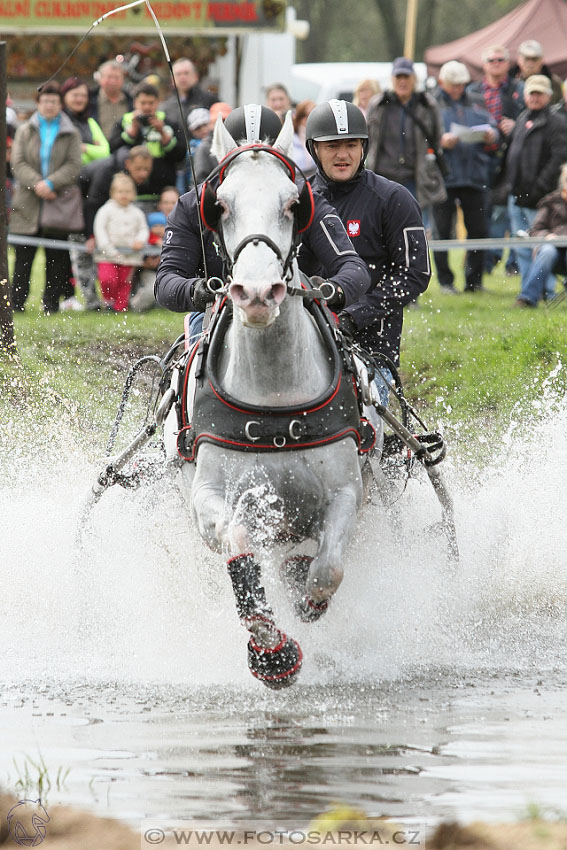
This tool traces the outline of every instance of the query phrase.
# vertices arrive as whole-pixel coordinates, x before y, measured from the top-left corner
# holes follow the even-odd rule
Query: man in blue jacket
[[[468,239],[486,238],[488,233],[488,188],[490,183],[491,161],[496,152],[495,146],[499,139],[498,131],[492,117],[484,107],[464,91],[471,78],[465,64],[455,61],[449,61],[442,66],[439,73],[439,90],[438,97],[444,129],[441,141],[449,171],[445,179],[448,197],[446,201],[434,207],[434,217],[439,239],[451,239],[457,201],[461,206]],[[468,251],[466,259],[464,291],[472,292],[481,290],[484,258],[482,251]],[[445,292],[455,293],[454,275],[449,265],[447,252],[435,252],[434,256],[441,288]],[[478,130],[481,139],[470,141],[459,133],[458,127],[466,128],[485,127],[484,131]]]
[[[335,207],[358,253],[370,268],[371,284],[367,291],[339,314],[339,322],[368,352],[385,354],[397,366],[399,359],[404,307],[426,290],[431,276],[428,247],[419,206],[409,191],[399,184],[378,175],[364,167],[369,132],[363,113],[351,103],[339,99],[318,105],[310,114],[306,126],[306,145],[319,170],[311,180],[314,191],[323,196]],[[313,274],[316,261],[305,242],[299,252],[299,267]],[[377,383],[382,403],[387,403],[388,393],[379,379]]]

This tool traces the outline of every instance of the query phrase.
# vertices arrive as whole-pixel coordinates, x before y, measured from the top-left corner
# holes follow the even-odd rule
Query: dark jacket
[[[155,298],[160,305],[177,312],[188,312],[195,309],[190,298],[190,289],[195,280],[204,276],[203,258],[199,228],[199,216],[196,191],[192,190],[181,197],[168,219],[155,284]],[[310,228],[302,235],[306,251],[316,258],[316,269],[323,269],[324,276],[340,285],[345,294],[347,304],[351,304],[367,290],[370,283],[370,276],[366,265],[361,260],[347,236],[344,228],[336,213],[322,197],[314,194],[315,214]],[[214,244],[214,233],[204,228],[204,244],[208,275],[224,278],[223,265]],[[307,274],[316,273],[307,269],[303,269]]]
[[[523,81],[508,77],[501,89],[502,112],[501,116],[516,120],[525,107],[523,95]],[[471,83],[467,86],[466,91],[475,101],[485,108],[484,94],[482,85],[483,81],[482,80]]]
[[[546,76],[550,79],[552,87],[552,104],[560,103],[562,99],[562,79],[551,71],[548,65],[544,64],[539,74]],[[520,82],[524,82],[521,71],[518,64],[514,64],[509,71],[509,77]]]
[[[524,110],[516,122],[507,156],[504,179],[508,189],[516,198],[517,206],[535,209],[541,199],[556,188],[562,164],[567,160],[567,120],[547,107],[537,111]]]
[[[429,251],[418,204],[406,188],[363,168],[352,180],[344,182],[329,181],[319,171],[311,180],[314,189],[322,194],[336,209],[359,254],[370,268],[371,284],[366,293],[346,310],[359,328],[355,339],[368,350],[384,353],[398,364],[403,320],[403,307],[427,289],[430,277]],[[312,274],[316,271],[310,267],[313,258],[309,257],[308,246],[302,244],[299,255],[300,267]]]
[[[219,98],[203,89],[199,85],[195,85],[189,90],[185,96],[180,96],[183,119],[187,128],[187,117],[189,112],[195,107],[204,107],[209,109]],[[168,123],[174,122],[179,124],[181,120],[177,98],[175,92],[163,103],[162,107],[165,112]]]
[[[123,167],[123,161],[115,154],[105,159],[90,165],[90,181],[88,186],[85,190],[86,195],[85,212],[85,230],[88,236],[92,235],[95,215],[98,210],[109,198],[111,182],[115,174],[123,172],[128,173]],[[157,202],[164,186],[171,184],[163,170],[163,166],[168,164],[161,160],[154,160],[152,171],[147,181],[142,184],[136,186],[137,200]]]
[[[478,189],[485,189],[490,185],[491,161],[496,152],[481,142],[472,144],[460,142],[455,147],[444,151],[449,171],[445,178],[446,188],[466,187]],[[443,124],[443,132],[450,132],[453,123],[470,127],[483,124],[490,124],[498,134],[498,130],[494,121],[484,106],[478,102],[478,98],[472,97],[465,91],[457,102],[439,87],[436,97],[440,106]]]
[[[530,230],[530,236],[542,238],[550,234],[558,236],[567,236],[567,201],[563,198],[561,190],[556,190],[543,197],[537,205],[538,212]]]
[[[432,96],[424,92],[414,94],[405,108],[393,92],[387,91],[371,100],[367,115],[369,134],[369,145],[366,165],[370,170],[383,175],[380,165],[382,148],[385,135],[389,132],[389,114],[395,109],[405,109],[407,131],[412,133],[415,156],[414,178],[416,185],[417,199],[421,206],[439,203],[447,199],[445,184],[435,158],[428,156],[428,151],[440,152],[441,118],[438,104]],[[418,121],[412,120],[414,114]]]

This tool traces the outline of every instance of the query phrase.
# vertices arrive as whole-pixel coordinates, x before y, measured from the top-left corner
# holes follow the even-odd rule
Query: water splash
[[[306,655],[301,684],[389,680],[432,668],[543,669],[559,662],[566,650],[567,569],[564,554],[567,549],[567,496],[565,489],[567,402],[553,395],[551,375],[543,396],[528,417],[518,409],[489,464],[472,461],[456,442],[445,472],[454,495],[461,562],[454,575],[447,564],[443,543],[426,532],[441,517],[438,504],[426,479],[412,480],[398,503],[397,525],[378,506],[364,508],[347,560],[344,581],[325,618],[315,625],[298,624],[275,576],[276,563],[268,564],[266,586],[280,625],[298,639]],[[64,425],[14,419],[3,429],[3,456],[11,461],[0,486],[0,513],[6,525],[0,543],[0,561],[3,566],[3,613],[0,624],[4,679],[15,681],[45,676],[127,681],[183,683],[195,687],[216,683],[247,689],[256,687],[246,668],[246,632],[239,626],[223,560],[207,551],[191,528],[186,507],[177,491],[164,483],[132,493],[115,488],[107,492],[92,514],[91,530],[81,551],[76,548],[76,527],[83,499],[98,470],[69,416]]]

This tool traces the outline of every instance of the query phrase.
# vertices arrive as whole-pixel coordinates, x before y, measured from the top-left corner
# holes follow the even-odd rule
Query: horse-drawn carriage
[[[164,428],[157,465],[174,473],[189,495],[193,520],[204,542],[226,559],[239,617],[249,633],[248,664],[252,674],[273,689],[292,683],[300,670],[302,657],[298,643],[279,628],[262,584],[261,553],[282,539],[292,542],[294,550],[281,564],[281,575],[298,619],[311,623],[324,615],[343,578],[345,551],[372,480],[383,496],[388,487],[380,459],[392,454],[423,463],[442,505],[443,523],[452,557],[457,551],[451,500],[437,466],[445,453],[441,436],[428,433],[414,410],[407,404],[394,365],[387,364],[395,378],[391,390],[399,405],[399,418],[380,402],[372,378],[385,365],[371,357],[340,332],[335,317],[325,305],[325,293],[300,276],[295,258],[298,232],[311,215],[312,196],[306,183],[299,193],[291,157],[292,127],[289,116],[274,146],[258,144],[239,147],[219,121],[213,142],[221,165],[218,190],[206,185],[201,198],[201,214],[207,227],[215,230],[227,271],[226,281],[210,281],[217,294],[205,332],[193,346],[184,332],[164,357],[142,358],[157,365],[160,385],[153,399],[154,420],[146,424],[129,446],[109,462],[93,487],[89,508],[113,482],[132,487],[139,482],[140,472],[122,473],[143,446]],[[130,387],[139,368],[136,363],[129,376],[109,446],[110,455]],[[308,540],[316,544],[314,556],[301,548]]]

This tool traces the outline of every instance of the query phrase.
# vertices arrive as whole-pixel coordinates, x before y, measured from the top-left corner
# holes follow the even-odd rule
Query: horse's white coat
[[[316,540],[317,552],[311,565],[306,589],[310,597],[317,602],[331,598],[342,580],[345,549],[348,543],[362,497],[362,482],[356,444],[350,437],[331,445],[289,452],[245,453],[206,443],[201,445],[191,490],[192,509],[202,537],[209,546],[230,556],[253,551],[283,531],[293,531],[299,538]],[[222,386],[233,396],[245,403],[274,407],[303,404],[319,397],[331,384],[331,364],[320,335],[301,298],[287,296],[282,283],[282,265],[266,243],[246,245],[235,264],[229,292],[237,304],[218,370]],[[291,206],[298,192],[284,165],[269,153],[243,153],[231,164],[217,194],[223,205],[223,232],[229,255],[249,233],[263,233],[275,242],[285,258],[291,245],[293,226]],[[219,160],[237,145],[222,123],[217,122],[213,148]],[[293,127],[289,115],[275,146],[290,155]],[[294,260],[292,286],[299,286],[298,268]],[[189,483],[193,472],[186,463],[183,472]]]

